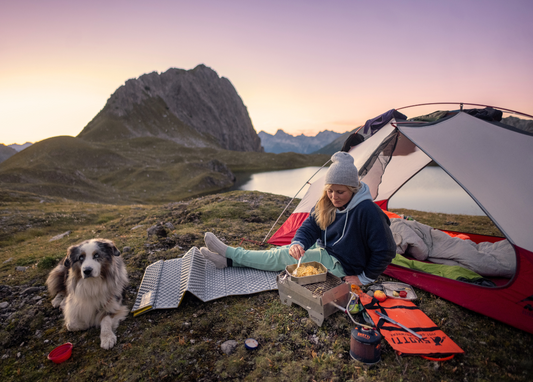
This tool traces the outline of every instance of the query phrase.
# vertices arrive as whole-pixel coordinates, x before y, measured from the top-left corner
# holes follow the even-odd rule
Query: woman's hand
[[[299,244],[295,244],[290,247],[289,252],[290,255],[297,260],[298,260],[303,256],[305,252],[304,248],[300,245]]]
[[[344,279],[345,283],[359,285],[357,286],[362,286],[362,284],[359,279],[358,276],[345,276]]]

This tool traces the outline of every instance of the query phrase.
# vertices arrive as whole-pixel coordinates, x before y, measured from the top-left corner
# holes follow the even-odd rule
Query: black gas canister
[[[381,342],[382,336],[377,330],[357,325],[351,332],[350,355],[353,359],[360,361],[366,364],[374,364],[380,361],[381,357]]]

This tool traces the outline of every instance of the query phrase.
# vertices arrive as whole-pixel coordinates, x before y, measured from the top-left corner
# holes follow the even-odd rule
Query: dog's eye
[[[93,258],[99,258],[99,255],[98,254],[94,254]]]
[[[79,260],[82,261],[84,260],[84,256],[83,255],[79,257]]]

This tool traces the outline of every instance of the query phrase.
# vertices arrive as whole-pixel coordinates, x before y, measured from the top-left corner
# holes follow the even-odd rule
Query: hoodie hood
[[[368,186],[365,183],[361,182],[361,187],[359,191],[353,196],[351,200],[343,211],[337,209],[336,214],[345,214],[344,219],[345,217],[344,226],[342,232],[342,234],[339,239],[332,244],[333,247],[338,243],[345,237],[346,227],[348,223],[350,212],[352,210],[360,203],[365,200],[373,200]],[[324,232],[324,248],[327,244],[327,234],[328,228],[326,228]]]
[[[354,195],[351,200],[343,211],[341,211],[337,209],[337,213],[345,213],[353,209],[360,203],[365,200],[373,200],[372,196],[371,196],[369,188],[367,184],[363,182],[359,182],[361,183],[361,187],[359,191],[355,194]]]

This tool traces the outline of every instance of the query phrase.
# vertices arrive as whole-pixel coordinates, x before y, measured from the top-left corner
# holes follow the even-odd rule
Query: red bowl
[[[61,363],[67,360],[71,357],[73,345],[69,342],[62,345],[56,348],[52,351],[49,353],[48,358],[50,360],[57,364]]]

